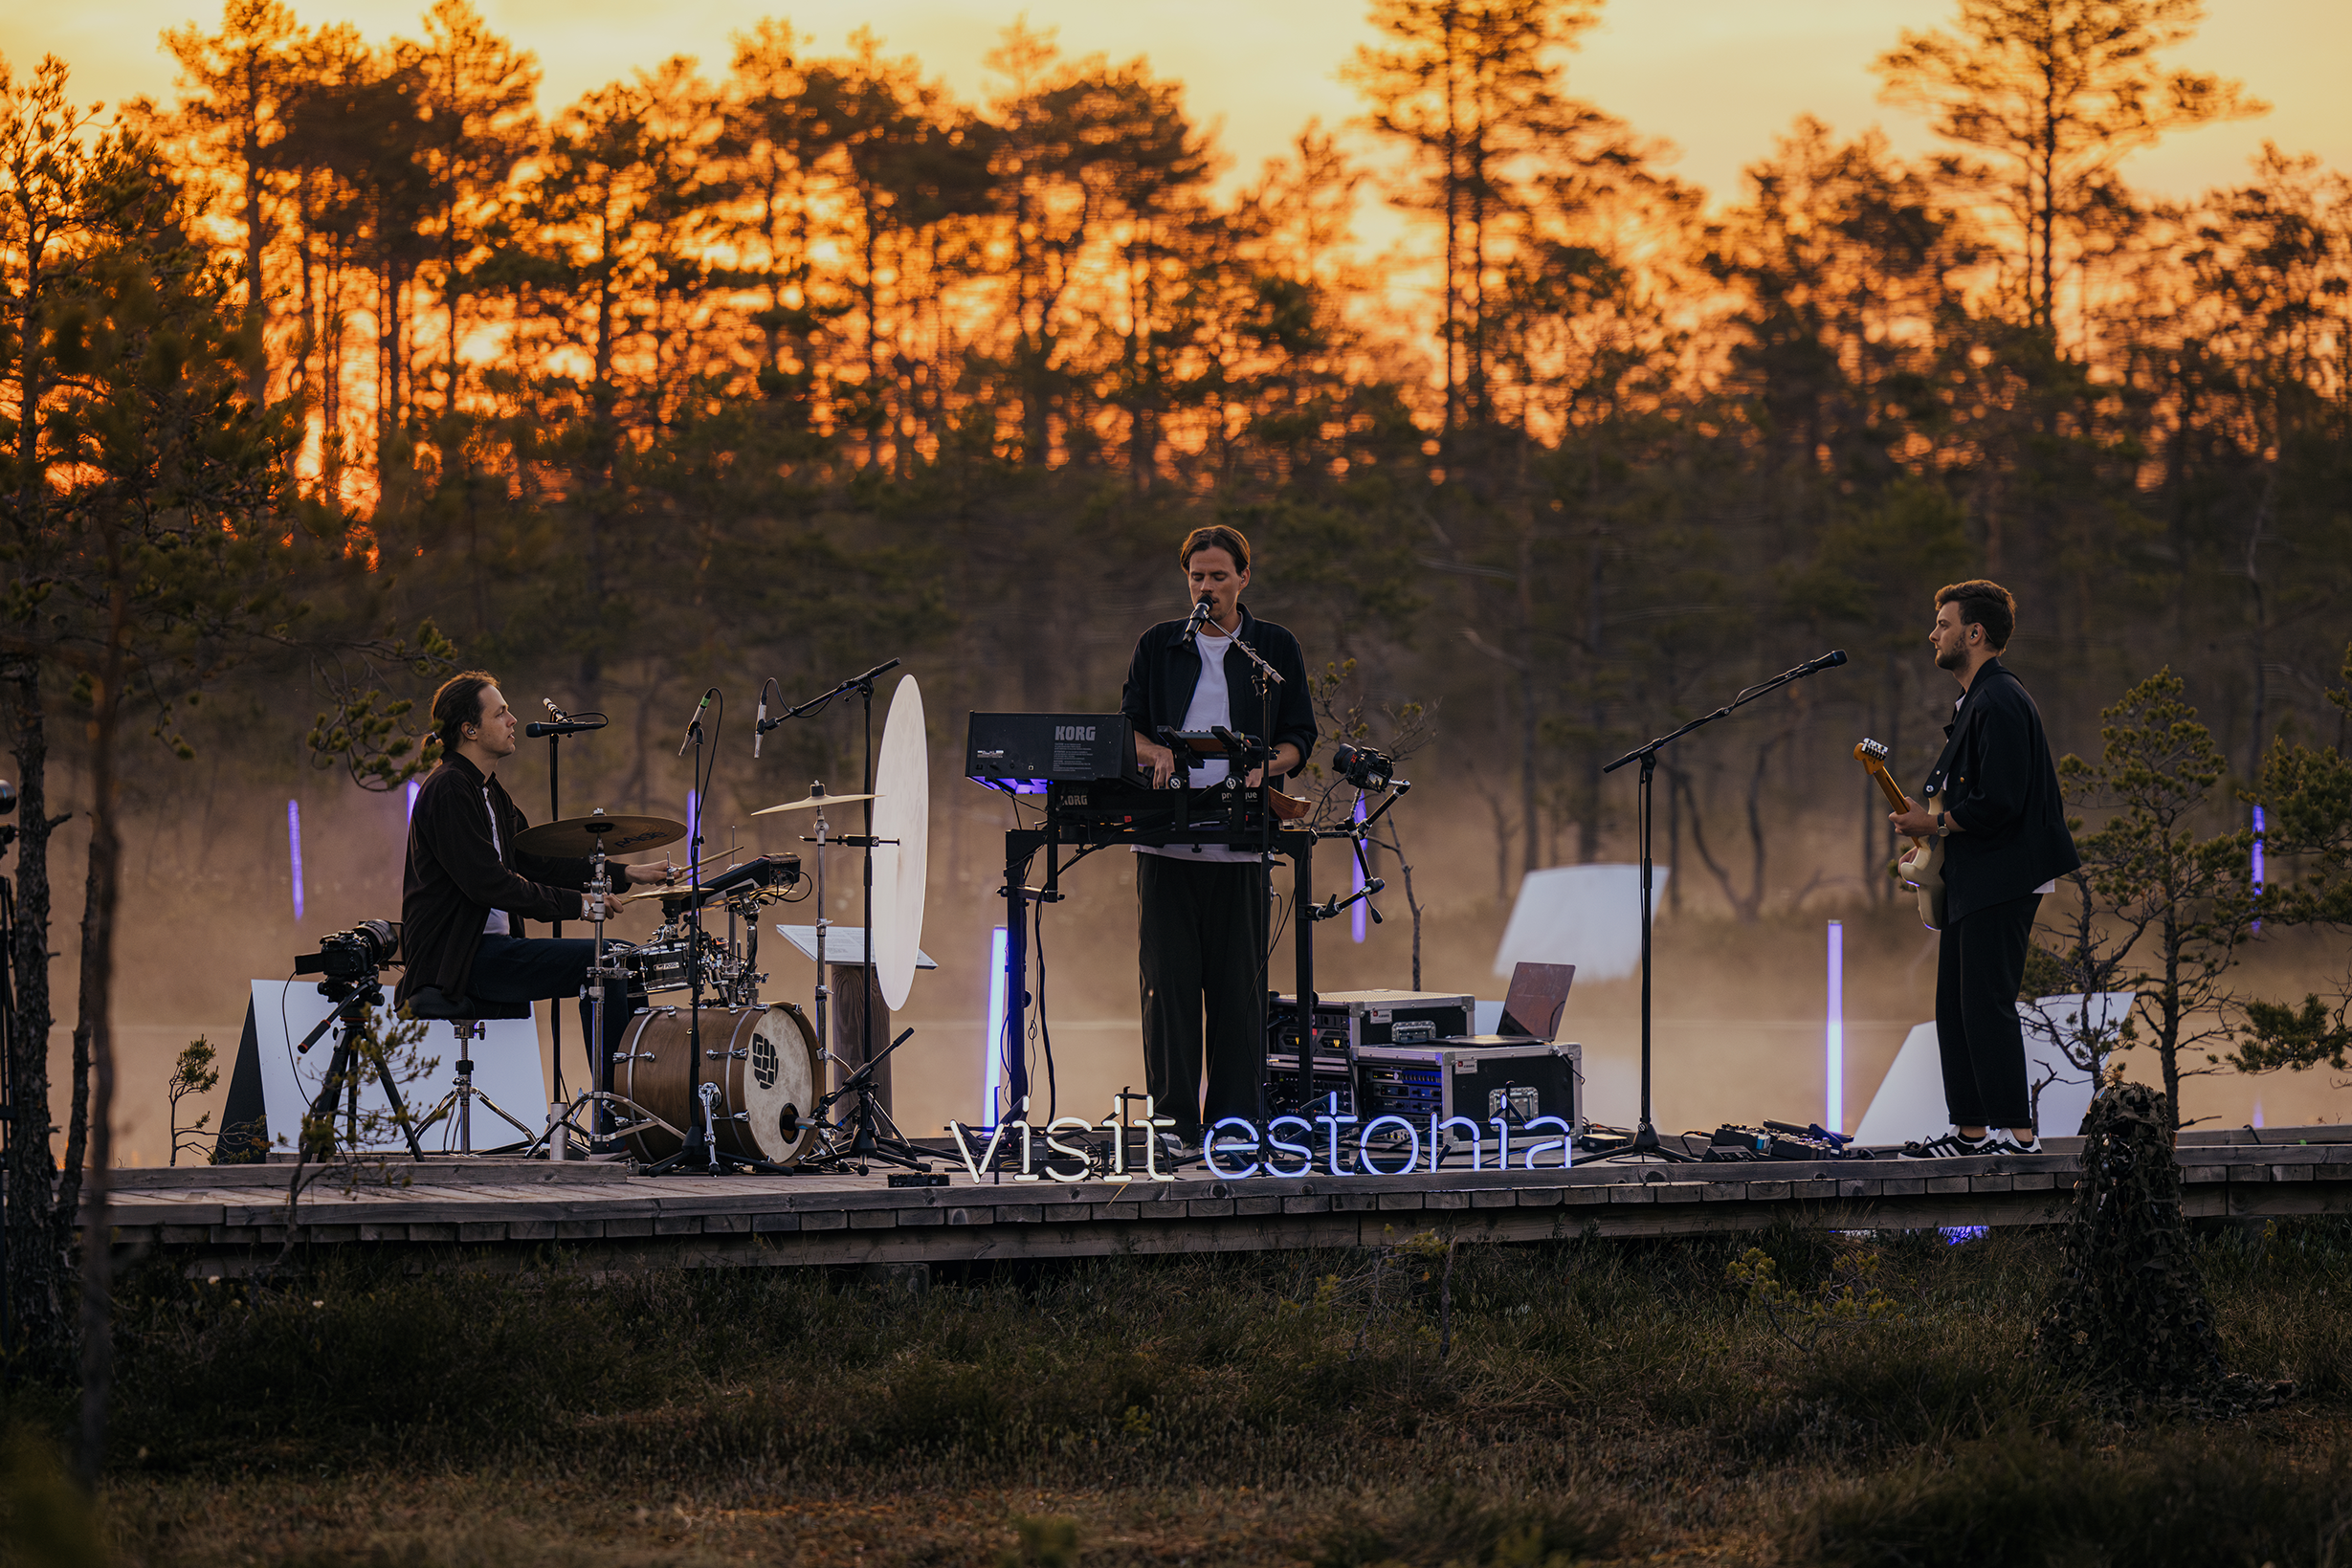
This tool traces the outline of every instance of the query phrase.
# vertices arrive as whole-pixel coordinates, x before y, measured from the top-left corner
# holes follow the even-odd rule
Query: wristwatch
[[[1946,812],[1939,810],[1936,815],[1936,837],[1948,837],[1949,831],[1947,821]]]

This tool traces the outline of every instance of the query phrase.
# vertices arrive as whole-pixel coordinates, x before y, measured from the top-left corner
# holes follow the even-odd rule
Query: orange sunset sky
[[[724,73],[729,35],[764,14],[782,15],[830,54],[860,24],[875,29],[893,54],[911,54],[965,99],[985,97],[989,82],[981,62],[1001,29],[1018,17],[1056,32],[1066,53],[1146,56],[1158,72],[1183,79],[1194,116],[1221,128],[1230,179],[1251,175],[1313,116],[1341,124],[1359,107],[1336,70],[1369,34],[1360,0],[476,0],[492,26],[537,55],[544,72],[542,111],[675,52],[698,56],[712,76]],[[1675,168],[1721,202],[1738,194],[1739,172],[1803,111],[1847,132],[1880,123],[1900,152],[1919,151],[1930,140],[1917,115],[1878,103],[1870,62],[1903,28],[1945,25],[1953,0],[1613,0],[1568,66],[1570,90],[1681,149]],[[2202,33],[2170,62],[2236,77],[2274,107],[2266,117],[2181,135],[2131,161],[2128,177],[2153,194],[2184,197],[2240,176],[2264,139],[2352,169],[2352,114],[2341,80],[2352,60],[2352,0],[2210,0]],[[21,74],[50,52],[69,61],[81,100],[170,95],[173,70],[156,43],[161,29],[194,19],[216,25],[219,7],[182,0],[8,0],[0,9],[0,54]],[[373,41],[415,29],[423,0],[290,0],[303,22],[352,21]],[[1387,226],[1368,211],[1367,238]]]

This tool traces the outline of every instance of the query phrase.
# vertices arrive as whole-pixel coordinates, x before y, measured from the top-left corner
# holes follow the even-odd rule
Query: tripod
[[[1626,1144],[1595,1154],[1593,1159],[1651,1159],[1668,1162],[1691,1162],[1697,1158],[1684,1151],[1664,1148],[1654,1128],[1652,1111],[1653,936],[1653,780],[1658,753],[1681,737],[1726,717],[1745,704],[1820,670],[1846,663],[1848,655],[1838,651],[1741,691],[1730,702],[1625,754],[1602,768],[1608,774],[1638,760],[1640,766],[1637,811],[1640,843],[1641,1049],[1639,1111],[1636,1131]]]
[[[304,1118],[303,1140],[305,1153],[322,1159],[332,1153],[332,1124],[338,1098],[344,1098],[347,1137],[355,1146],[358,1138],[358,1104],[364,1065],[372,1064],[413,1159],[424,1161],[417,1127],[406,1107],[373,1030],[372,1013],[381,994],[381,983],[372,973],[365,980],[330,980],[321,983],[320,992],[338,1006],[297,1045],[298,1054],[304,1053],[332,1027],[343,1025],[324,1079]]]

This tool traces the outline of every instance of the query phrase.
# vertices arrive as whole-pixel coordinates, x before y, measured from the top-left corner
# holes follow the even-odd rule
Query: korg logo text
[[[1054,728],[1054,740],[1057,741],[1071,740],[1091,741],[1096,738],[1096,726],[1060,725]]]

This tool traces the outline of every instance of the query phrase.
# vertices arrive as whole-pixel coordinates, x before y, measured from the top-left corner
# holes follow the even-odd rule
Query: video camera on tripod
[[[336,1006],[297,1044],[297,1054],[305,1054],[332,1027],[344,1026],[333,1058],[305,1121],[305,1139],[322,1155],[332,1143],[322,1131],[330,1124],[338,1097],[348,1097],[347,1115],[356,1128],[358,1114],[358,1079],[371,1066],[380,1081],[414,1159],[423,1159],[422,1149],[388,1063],[375,1049],[368,1015],[380,997],[382,968],[399,961],[400,925],[386,920],[366,920],[345,931],[320,938],[318,952],[297,956],[294,973],[323,975],[317,990]]]
[[[347,1005],[363,995],[371,1003],[380,989],[382,968],[398,961],[400,928],[395,922],[368,919],[348,930],[321,937],[318,952],[296,957],[294,973],[324,975],[318,987],[320,994],[339,1006],[297,1045],[298,1053],[305,1053],[329,1027],[347,1019],[351,1011]]]
[[[351,929],[319,938],[319,952],[298,956],[295,964],[295,974],[323,974],[326,978],[319,989],[333,998],[329,986],[357,983],[378,979],[383,968],[398,961],[400,925],[380,919],[362,921]]]

